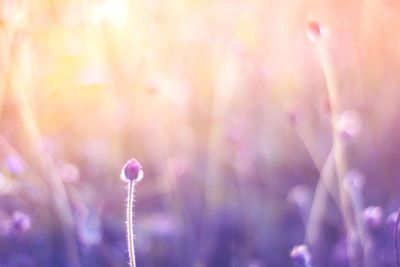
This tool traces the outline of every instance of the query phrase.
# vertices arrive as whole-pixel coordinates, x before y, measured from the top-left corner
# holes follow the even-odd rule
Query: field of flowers
[[[0,267],[208,267],[400,267],[396,254],[400,187],[400,2],[393,0],[266,0],[239,1],[229,0],[0,0]],[[135,248],[136,265],[130,262],[133,252],[132,240]]]

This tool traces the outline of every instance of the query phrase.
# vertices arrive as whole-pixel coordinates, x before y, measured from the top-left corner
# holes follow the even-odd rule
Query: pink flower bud
[[[124,166],[122,170],[121,177],[122,180],[129,181],[138,182],[143,178],[143,174],[142,167],[139,162],[135,159],[130,159]]]
[[[306,30],[307,36],[313,43],[317,42],[323,38],[325,38],[328,36],[328,32],[326,28],[322,27],[319,22],[315,21],[309,21]]]

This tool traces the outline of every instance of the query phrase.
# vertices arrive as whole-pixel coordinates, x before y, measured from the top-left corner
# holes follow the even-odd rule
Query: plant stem
[[[400,219],[400,209],[399,209],[396,220],[395,224],[394,233],[394,242],[396,258],[397,267],[400,267],[400,262],[398,246],[398,230]]]
[[[347,149],[341,138],[337,127],[339,119],[339,114],[341,108],[339,101],[340,96],[337,76],[328,48],[325,43],[321,43],[317,46],[317,50],[326,81],[328,91],[328,95],[331,106],[331,116],[333,145],[333,150],[336,168],[336,173],[338,182],[338,186],[340,206],[342,213],[347,234],[349,237],[355,233],[357,239],[362,239],[358,241],[364,244],[363,236],[364,230],[362,229],[358,233],[356,227],[356,217],[360,214],[361,210],[353,210],[351,203],[352,200],[349,192],[345,190],[343,183],[345,176],[349,169],[348,162],[348,157],[349,157]],[[360,266],[360,260],[356,252],[350,255],[350,266]],[[355,249],[357,245],[352,245],[353,249]]]
[[[128,245],[130,262],[130,266],[132,267],[136,267],[135,258],[134,242],[133,225],[133,211],[134,191],[134,181],[129,181],[128,197],[127,214],[127,225]]]

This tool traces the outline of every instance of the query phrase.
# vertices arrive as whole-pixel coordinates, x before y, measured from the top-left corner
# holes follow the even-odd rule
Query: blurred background
[[[133,156],[143,164],[144,178],[136,188],[134,214],[138,266],[253,267],[290,266],[395,266],[393,230],[399,204],[400,144],[400,92],[400,2],[393,0],[322,1],[308,0],[243,1],[179,0],[1,0],[0,9],[0,266],[128,266],[125,216],[127,188],[120,178],[121,167]],[[356,227],[354,231],[362,243],[360,253],[352,251],[352,241],[340,201],[341,181],[346,181],[351,196],[349,201]],[[312,43],[305,34],[310,21],[317,21],[327,30],[322,43]],[[337,175],[335,170],[338,154],[333,155],[334,130],[338,128],[346,169]],[[331,78],[338,96],[333,112],[326,77]],[[304,244],[308,247],[298,255],[292,249]]]

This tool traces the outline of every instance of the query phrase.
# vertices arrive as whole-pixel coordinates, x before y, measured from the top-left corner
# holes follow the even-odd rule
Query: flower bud
[[[328,32],[327,29],[322,26],[321,25],[319,22],[315,21],[309,21],[307,25],[306,32],[307,36],[311,42],[315,43],[322,39],[322,38],[326,38],[328,36]]]
[[[130,159],[124,166],[122,170],[121,177],[122,180],[127,181],[138,182],[143,178],[143,174],[142,167],[139,162],[135,159]]]
[[[312,264],[311,253],[307,245],[298,245],[293,248],[290,253],[290,257],[293,261],[295,265],[307,266],[311,266]]]

